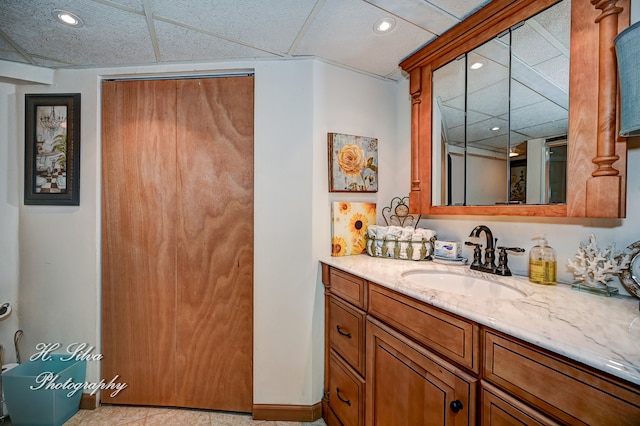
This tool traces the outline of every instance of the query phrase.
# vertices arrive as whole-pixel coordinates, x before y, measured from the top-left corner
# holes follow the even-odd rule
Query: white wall
[[[60,343],[64,346],[76,342],[96,346],[96,353],[100,348],[100,78],[125,75],[181,74],[255,69],[255,161],[254,382],[254,404],[312,404],[321,401],[323,388],[323,366],[324,296],[317,259],[330,253],[330,200],[346,198],[327,194],[327,132],[340,132],[379,137],[381,190],[376,194],[356,194],[345,199],[388,200],[395,191],[396,84],[349,71],[314,60],[293,60],[203,64],[199,65],[56,71],[52,86],[18,86],[11,104],[16,106],[13,122],[24,116],[23,94],[81,92],[82,98],[80,207],[23,206],[21,194],[13,203],[19,207],[20,251],[20,324],[25,331],[24,348],[30,355],[38,342]],[[24,128],[12,129],[11,155],[5,157],[12,164],[21,165],[15,173],[20,179],[11,181],[12,192],[22,188]],[[87,380],[98,381],[100,375],[98,362],[89,362]]]
[[[400,146],[397,130],[396,119],[397,83],[366,77],[362,75],[317,61],[314,68],[314,114],[313,123],[314,154],[313,165],[314,174],[312,215],[313,239],[313,254],[309,264],[316,276],[316,302],[314,320],[314,326],[309,337],[314,348],[312,362],[314,402],[322,399],[324,361],[323,342],[324,326],[324,291],[318,259],[331,255],[331,203],[337,201],[372,202],[377,204],[378,223],[382,222],[381,210],[394,196],[407,196],[409,191],[398,191],[399,185],[396,157]],[[378,181],[379,185],[377,193],[328,193],[328,149],[327,134],[331,132],[378,138]]]
[[[20,145],[14,143],[16,130],[19,122],[16,110],[13,106],[16,102],[15,85],[0,82],[0,237],[0,304],[8,302],[12,305],[12,313],[0,322],[0,343],[4,348],[4,363],[15,362],[15,354],[13,342],[13,335],[19,327],[18,292],[18,274],[19,260],[17,248],[18,244],[18,218],[20,202],[18,180],[18,164],[15,160]]]

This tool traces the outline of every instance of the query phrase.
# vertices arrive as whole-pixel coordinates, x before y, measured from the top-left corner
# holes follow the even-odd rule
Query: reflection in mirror
[[[443,66],[433,72],[432,145],[432,205],[449,205],[544,204],[566,203],[566,144],[568,125],[570,22],[570,0],[564,0]]]

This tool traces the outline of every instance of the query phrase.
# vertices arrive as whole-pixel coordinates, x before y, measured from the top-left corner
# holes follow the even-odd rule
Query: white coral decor
[[[568,263],[569,270],[573,270],[574,280],[578,282],[583,282],[586,286],[598,288],[607,288],[607,282],[611,280],[612,276],[619,273],[629,265],[630,259],[630,255],[624,255],[620,252],[614,253],[615,243],[613,243],[604,250],[600,250],[597,245],[595,236],[592,233],[588,242],[581,242],[574,261],[569,258]]]

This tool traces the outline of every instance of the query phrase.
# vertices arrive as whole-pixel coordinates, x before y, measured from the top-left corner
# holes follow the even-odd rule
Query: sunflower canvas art
[[[366,238],[368,226],[376,224],[376,203],[336,202],[332,203],[332,256],[337,256],[356,255],[366,253]]]
[[[329,155],[329,192],[378,192],[378,142],[376,138],[333,133],[328,133]]]

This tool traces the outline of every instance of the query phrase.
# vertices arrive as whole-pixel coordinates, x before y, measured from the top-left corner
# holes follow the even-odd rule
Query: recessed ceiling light
[[[377,21],[374,25],[373,29],[375,33],[382,34],[391,32],[395,28],[396,24],[396,20],[390,17],[385,17],[387,18],[382,18]]]
[[[82,19],[73,13],[64,10],[58,9],[54,9],[52,12],[52,16],[61,23],[68,26],[77,27],[81,27],[84,23]]]
[[[481,60],[475,62],[470,65],[470,69],[475,70],[482,68],[485,64],[486,66],[486,62],[485,60]]]
[[[489,129],[492,131],[496,131],[500,129],[500,127],[498,126],[494,126]]]

